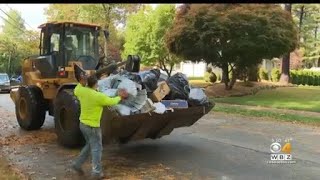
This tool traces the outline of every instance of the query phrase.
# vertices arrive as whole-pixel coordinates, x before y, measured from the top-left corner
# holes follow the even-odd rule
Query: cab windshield
[[[74,61],[82,61],[83,65],[88,67],[86,68],[91,68],[95,67],[98,62],[98,44],[97,39],[98,34],[96,33],[95,29],[86,27],[67,27],[65,33],[64,49],[65,49],[66,56],[65,58],[67,62],[71,60]]]

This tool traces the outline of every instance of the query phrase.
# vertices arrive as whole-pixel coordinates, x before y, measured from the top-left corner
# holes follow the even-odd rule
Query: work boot
[[[71,168],[76,172],[77,172],[78,175],[83,176],[85,174],[82,168],[80,166],[80,168],[76,166],[73,164],[72,163]]]
[[[94,174],[91,175],[91,180],[100,180],[107,179],[107,176],[104,175],[104,173],[100,173],[100,175]]]

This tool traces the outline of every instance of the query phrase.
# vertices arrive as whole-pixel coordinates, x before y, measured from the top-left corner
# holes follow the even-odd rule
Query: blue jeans
[[[101,160],[102,154],[102,139],[101,128],[97,128],[88,126],[84,124],[80,123],[80,129],[86,141],[86,144],[81,151],[79,156],[77,158],[73,163],[74,167],[81,168],[82,164],[86,161],[89,156],[90,151],[91,149],[92,165],[92,175],[94,176],[98,176],[102,174]]]

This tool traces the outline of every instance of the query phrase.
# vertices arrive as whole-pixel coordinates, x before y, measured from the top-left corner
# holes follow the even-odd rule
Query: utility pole
[[[8,66],[8,75],[11,76],[11,52],[9,53]]]

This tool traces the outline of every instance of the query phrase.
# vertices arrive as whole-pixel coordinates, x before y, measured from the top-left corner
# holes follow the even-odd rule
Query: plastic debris
[[[156,108],[154,109],[156,110],[152,111],[158,114],[164,114],[166,112],[166,108],[165,105],[160,102],[156,103],[155,103],[152,105]]]
[[[149,71],[144,71],[139,73],[139,75],[141,78],[142,82],[148,93],[152,93],[156,88],[157,90],[157,83],[159,79],[161,72],[160,74],[160,70],[156,69],[153,69]]]
[[[145,104],[147,99],[147,93],[145,89],[141,90],[137,90],[142,87],[137,83],[127,78],[128,77],[123,75],[117,74],[119,75],[110,76],[101,80],[98,81],[99,91],[100,91],[108,96],[113,97],[117,96],[117,93],[118,89],[124,89],[128,92],[129,96],[126,100],[122,101],[120,105],[114,106],[114,108],[119,114],[123,116],[125,115],[129,115],[137,113]]]
[[[208,98],[204,92],[201,88],[192,88],[190,91],[189,97],[188,101],[190,105],[195,106],[205,105],[209,103],[209,99]]]
[[[159,78],[158,82],[167,81],[168,79],[168,75],[161,73]]]
[[[169,78],[168,77],[167,83],[170,88],[170,92],[168,96],[168,99],[173,100],[173,99],[177,99],[188,100],[189,96],[190,90],[189,84],[187,78],[184,74],[180,73],[177,73]]]
[[[142,113],[148,113],[153,112],[158,114],[162,114],[169,110],[185,108],[188,108],[188,103],[192,106],[198,106],[205,105],[210,102],[201,88],[192,88],[191,90],[186,76],[180,72],[168,78],[167,74],[161,74],[159,69],[153,69],[153,70],[136,73],[121,71],[117,74],[104,78],[98,81],[98,90],[110,97],[114,97],[117,96],[118,89],[124,89],[128,92],[129,96],[126,100],[121,101],[121,103],[111,108],[118,112],[121,116],[125,116]],[[164,84],[167,88],[163,88]]]
[[[144,106],[141,108],[140,113],[147,113],[151,112],[155,110],[155,106],[154,108],[153,103],[151,99],[147,99],[147,100]]]
[[[110,97],[114,97],[117,96],[118,89],[108,89],[104,91],[103,92],[103,93]]]
[[[125,116],[130,115],[132,114],[132,110],[131,108],[127,106],[122,104],[117,104],[119,105],[114,106],[114,108],[120,115]]]

